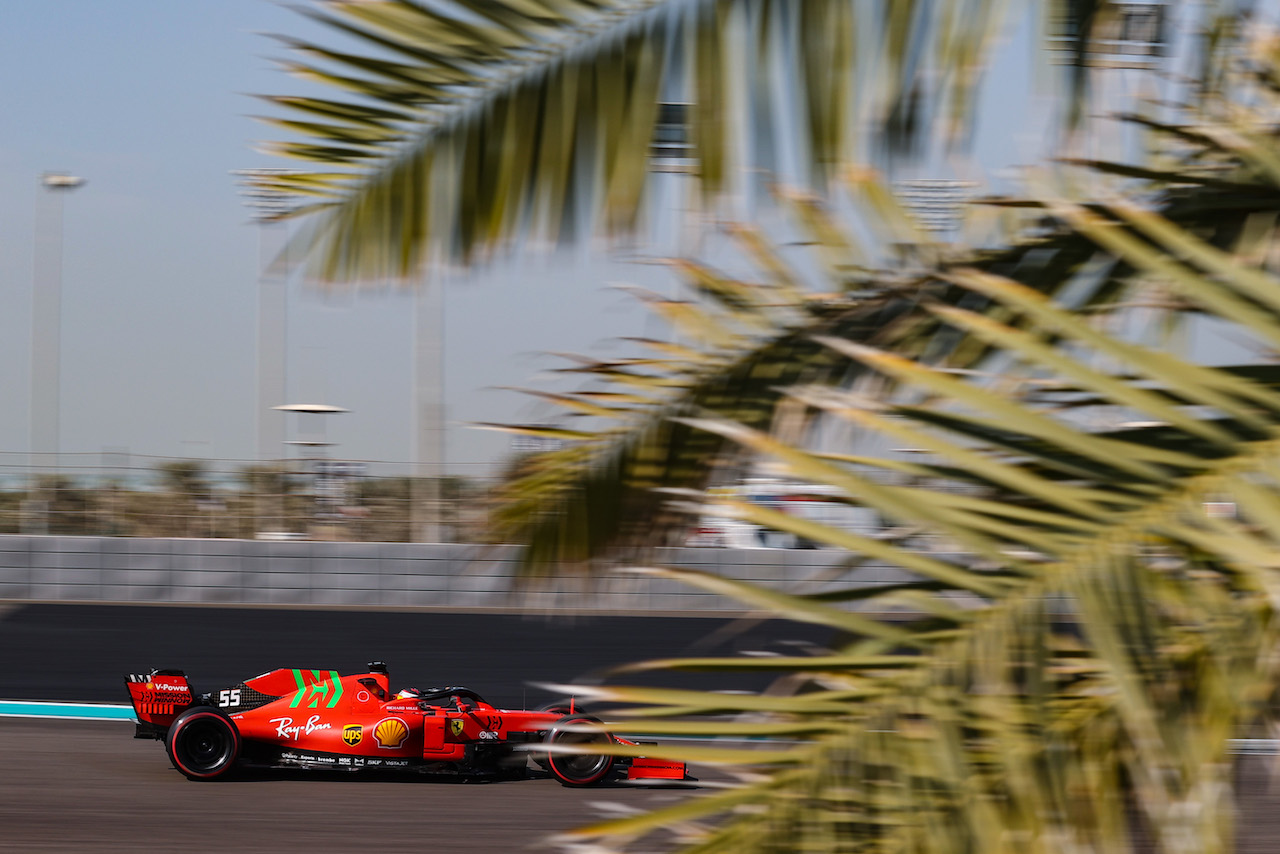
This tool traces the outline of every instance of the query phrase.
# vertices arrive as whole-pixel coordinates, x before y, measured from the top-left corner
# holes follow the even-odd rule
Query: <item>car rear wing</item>
[[[154,670],[146,675],[126,674],[125,681],[137,720],[136,738],[148,738],[163,739],[171,722],[184,710],[195,704],[195,699],[183,671],[179,670]]]

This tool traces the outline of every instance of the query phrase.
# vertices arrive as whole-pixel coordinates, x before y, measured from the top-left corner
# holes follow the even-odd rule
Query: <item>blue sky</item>
[[[258,240],[229,171],[281,163],[251,150],[271,130],[248,117],[262,108],[248,93],[293,93],[299,87],[269,62],[279,51],[263,32],[314,33],[307,19],[269,0],[221,0],[211,3],[164,0],[0,0],[0,250],[0,453],[0,465],[16,463],[28,447],[31,304],[38,176],[46,170],[68,170],[89,182],[65,197],[61,448],[97,456],[106,448],[140,454],[251,459],[255,453],[255,361]],[[530,415],[522,398],[493,386],[524,384],[555,361],[535,355],[540,350],[598,351],[611,336],[644,334],[647,320],[628,298],[605,287],[606,279],[664,286],[656,268],[612,265],[580,249],[498,265],[448,286],[446,376],[450,463],[456,471],[474,471],[503,454],[509,440],[498,434],[465,428],[467,422],[519,419]],[[401,292],[327,298],[295,286],[289,315],[289,402],[325,402],[351,408],[327,427],[336,454],[356,459],[406,461],[411,451],[411,299]]]
[[[65,197],[64,235],[61,448],[95,463],[104,452],[249,460],[256,454],[256,320],[259,256],[257,230],[238,196],[231,170],[284,164],[252,150],[272,130],[249,117],[265,108],[248,93],[297,93],[301,85],[280,73],[269,59],[280,51],[264,32],[315,35],[313,23],[272,0],[41,0],[0,0],[0,301],[0,466],[20,464],[28,447],[31,298],[39,174],[66,169],[89,182]],[[614,263],[597,247],[582,247],[493,265],[446,286],[446,373],[449,464],[454,472],[480,474],[505,454],[507,437],[468,428],[467,423],[532,419],[537,410],[522,397],[495,386],[528,385],[541,372],[561,364],[538,351],[619,352],[616,336],[657,334],[655,322],[611,284],[629,283],[669,292],[672,286],[657,266]],[[403,462],[412,458],[412,300],[403,291],[329,297],[294,286],[289,317],[289,401],[337,404],[353,411],[330,420],[327,437],[344,458]],[[1049,125],[1041,97],[1045,75],[1029,61],[1036,33],[1030,17],[1015,14],[980,107],[975,148],[987,174],[1004,165],[1030,162],[1045,148]]]

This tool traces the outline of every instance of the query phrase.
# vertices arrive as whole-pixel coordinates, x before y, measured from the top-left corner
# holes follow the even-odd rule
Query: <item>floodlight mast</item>
[[[49,189],[62,189],[67,190],[74,189],[86,183],[85,179],[65,173],[55,172],[47,172],[42,174],[41,179],[42,185]]]
[[[288,440],[283,443],[287,446],[314,447],[327,447],[333,444],[326,439],[326,420],[324,416],[351,412],[346,408],[324,404],[301,403],[299,404],[286,404],[273,406],[272,409],[284,413],[298,413],[300,421],[299,433],[316,433],[314,437]],[[301,419],[310,419],[314,425],[320,428],[315,431],[309,431],[302,429]]]
[[[253,212],[253,222],[259,226],[259,293],[257,327],[257,404],[255,410],[258,460],[263,463],[281,459],[286,432],[285,417],[272,409],[287,397],[288,260],[278,265],[279,256],[287,251],[288,233],[283,217],[293,209],[294,198],[275,183],[275,179],[295,173],[299,170],[271,168],[233,170],[241,189],[240,194]]]
[[[84,178],[65,172],[44,172],[39,177],[40,186],[46,191],[38,196],[32,303],[30,462],[33,481],[32,496],[38,495],[38,474],[54,472],[60,451],[60,412],[61,302],[63,250],[63,195],[87,183]],[[30,517],[29,529],[36,533],[47,531],[47,516],[37,505]]]
[[[326,538],[336,532],[331,531],[326,535],[325,531],[341,518],[340,506],[346,503],[346,488],[347,464],[334,462],[328,459],[326,449],[334,445],[327,437],[327,416],[350,412],[347,408],[327,404],[300,403],[278,405],[271,408],[284,413],[297,413],[299,420],[299,433],[309,436],[285,441],[284,446],[297,448],[302,454],[298,461],[311,475],[315,505],[315,521],[311,533],[312,538]],[[309,431],[303,428],[302,419],[310,419],[320,429]]]
[[[240,187],[240,194],[251,209],[253,222],[258,226],[259,263],[256,360],[257,368],[255,419],[258,461],[263,465],[285,465],[286,415],[272,411],[287,395],[288,262],[287,256],[288,228],[283,217],[293,209],[292,197],[274,180],[299,171],[277,168],[231,170]],[[256,526],[261,531],[262,523],[273,517],[283,524],[284,506],[282,497],[259,497],[255,502]],[[282,264],[276,262],[286,254]]]

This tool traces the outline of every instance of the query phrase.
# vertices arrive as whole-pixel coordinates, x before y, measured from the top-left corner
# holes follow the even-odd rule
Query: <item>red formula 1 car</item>
[[[332,670],[279,669],[197,698],[182,671],[164,669],[125,678],[138,721],[135,737],[161,739],[175,768],[192,780],[214,780],[240,766],[401,770],[497,777],[524,776],[530,757],[566,786],[585,786],[604,782],[625,766],[628,780],[685,780],[685,764],[647,757],[633,758],[537,749],[535,745],[636,744],[590,726],[599,721],[566,708],[526,711],[495,708],[466,687],[407,689],[391,695],[386,665],[373,661],[367,673],[343,676]]]

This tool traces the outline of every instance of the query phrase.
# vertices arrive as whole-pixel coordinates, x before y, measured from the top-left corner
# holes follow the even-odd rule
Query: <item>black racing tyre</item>
[[[574,787],[595,785],[607,778],[613,769],[617,757],[605,755],[552,752],[545,755],[548,769],[562,785]],[[574,730],[573,726],[587,723],[600,725],[599,719],[586,715],[576,714],[563,717],[554,724],[545,737],[544,742],[553,745],[571,745],[614,744],[613,736],[603,730],[591,731]]]
[[[165,742],[168,754],[175,768],[190,779],[202,781],[217,779],[227,774],[235,765],[241,749],[241,738],[235,725],[222,711],[209,707],[193,707],[180,714],[169,727]]]

